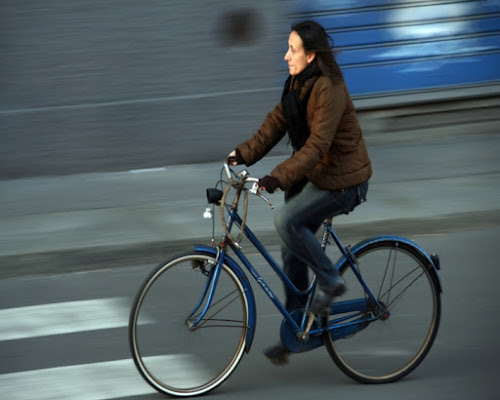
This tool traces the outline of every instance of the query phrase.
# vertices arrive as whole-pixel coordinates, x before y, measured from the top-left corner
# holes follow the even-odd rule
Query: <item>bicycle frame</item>
[[[333,303],[330,310],[329,315],[342,314],[349,314],[330,321],[328,329],[334,340],[350,335],[363,328],[369,323],[380,318],[380,316],[367,317],[366,311],[369,304],[373,305],[380,310],[383,309],[364,281],[348,249],[344,248],[331,226],[331,221],[325,224],[325,229],[321,244],[324,249],[328,243],[328,236],[332,237],[343,255],[336,265],[337,269],[343,268],[345,262],[351,268],[367,294],[364,298]],[[297,337],[304,332],[307,321],[307,314],[303,313],[300,324],[292,316],[293,311],[289,313],[283,304],[244,254],[239,245],[229,242],[230,247],[247,270],[253,277],[280,312]],[[220,269],[225,261],[230,258],[227,254],[227,247],[225,246],[218,251],[216,257],[217,261],[216,266],[212,268],[204,290],[198,303],[188,319],[197,312],[201,305],[206,304],[196,321],[190,323],[190,327],[194,329],[202,321],[211,305],[216,287]],[[316,283],[315,277],[306,291],[301,291],[294,285],[262,244],[246,224],[243,231],[245,235],[267,262],[280,279],[296,294],[308,295],[308,303],[310,302]],[[230,209],[227,229],[230,231],[234,223],[241,226],[242,220],[235,209]],[[316,327],[309,331],[308,337],[319,336],[325,332],[324,327]]]

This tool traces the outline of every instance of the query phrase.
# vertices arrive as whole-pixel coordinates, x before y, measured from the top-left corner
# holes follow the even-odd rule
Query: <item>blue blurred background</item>
[[[432,93],[438,91],[450,91],[446,97],[453,97],[452,90],[475,88],[474,93],[490,92],[490,86],[500,81],[500,39],[499,35],[500,19],[500,2],[496,0],[474,1],[432,1],[378,0],[371,1],[353,0],[342,0],[334,2],[318,1],[300,2],[293,17],[298,19],[311,18],[322,24],[334,38],[335,46],[339,52],[338,61],[342,66],[352,94],[357,98],[423,92],[428,92],[428,99],[433,100]]]

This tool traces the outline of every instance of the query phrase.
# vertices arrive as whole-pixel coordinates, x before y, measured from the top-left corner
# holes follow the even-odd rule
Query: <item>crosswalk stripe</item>
[[[120,360],[97,363],[11,373],[0,375],[1,398],[12,400],[25,400],[29,399],[46,400],[105,400],[123,397],[143,395],[156,392],[141,377],[131,359]],[[206,369],[191,356],[182,354],[151,357],[145,361],[156,370],[156,366],[163,364],[163,372],[178,384],[182,385],[205,378]],[[189,374],[184,373],[189,370]]]
[[[0,375],[0,385],[2,398],[13,400],[25,400],[29,399],[46,400],[101,400],[145,394],[155,392],[142,379],[135,368],[132,360],[119,360],[107,362],[29,371]]]
[[[9,373],[0,375],[0,398],[15,400],[35,399],[40,400],[108,400],[124,397],[145,395],[157,392],[141,378],[131,358],[120,360]],[[67,334],[71,333],[127,327],[130,308],[130,298],[116,297],[35,305],[30,306],[0,309],[0,341],[19,340],[45,336]],[[149,368],[160,373],[162,377],[182,385],[191,384],[195,381],[204,381],[208,369],[192,356],[184,354],[172,354],[162,356],[150,357],[145,360]],[[152,321],[147,319],[141,323],[149,323]],[[189,374],[184,373],[189,370]]]
[[[88,300],[55,303],[5,309],[0,309],[0,341],[23,339],[41,336],[64,334],[87,331],[116,328],[127,326],[130,307],[126,298],[105,298]]]

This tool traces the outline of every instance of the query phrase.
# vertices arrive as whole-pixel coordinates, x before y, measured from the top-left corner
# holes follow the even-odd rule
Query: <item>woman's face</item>
[[[288,50],[285,55],[284,59],[288,62],[289,71],[290,75],[298,75],[314,60],[315,56],[315,52],[306,52],[303,46],[303,42],[299,35],[296,31],[292,31],[289,36],[288,45]]]

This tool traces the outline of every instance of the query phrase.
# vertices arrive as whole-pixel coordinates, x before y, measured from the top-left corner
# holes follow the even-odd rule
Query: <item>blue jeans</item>
[[[283,242],[282,251],[283,269],[292,282],[300,290],[305,290],[309,285],[308,272],[308,266],[312,269],[316,275],[320,286],[328,286],[337,275],[334,265],[326,255],[315,235],[325,219],[331,217],[352,211],[356,206],[365,201],[368,188],[368,182],[359,185],[345,190],[337,191],[332,191],[320,189],[309,181],[300,192],[290,199],[285,201],[284,205],[275,216],[275,227]],[[304,306],[305,299],[292,293],[285,285],[286,307],[288,311]]]

